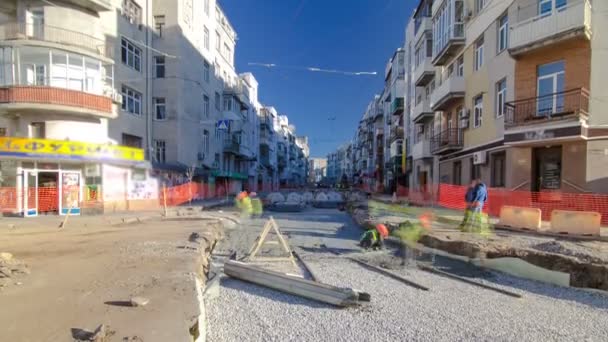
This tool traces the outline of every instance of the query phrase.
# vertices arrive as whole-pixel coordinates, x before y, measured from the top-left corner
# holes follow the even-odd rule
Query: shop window
[[[7,132],[7,128],[3,127],[0,127],[0,137],[4,137],[8,135]]]
[[[45,123],[43,122],[32,122],[30,125],[30,138],[38,138],[42,139],[45,138]]]

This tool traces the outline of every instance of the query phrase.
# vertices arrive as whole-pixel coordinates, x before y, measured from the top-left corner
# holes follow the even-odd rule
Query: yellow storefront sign
[[[74,141],[68,141],[41,139],[18,138],[10,137],[0,137],[0,156],[67,159],[86,160],[109,161],[129,161],[136,162],[144,160],[144,153],[143,149],[134,148],[122,146],[90,143]]]

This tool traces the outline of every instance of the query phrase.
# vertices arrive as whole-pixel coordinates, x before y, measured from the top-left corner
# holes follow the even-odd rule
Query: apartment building
[[[407,182],[406,175],[402,167],[402,163],[405,120],[404,122],[405,104],[404,98],[405,92],[405,50],[399,47],[394,53],[387,63],[385,70],[385,85],[384,90],[380,99],[384,110],[384,139],[383,143],[384,169],[384,187],[391,192],[395,191],[398,184],[404,186]]]
[[[308,176],[309,174],[308,181],[309,184],[316,184],[322,181],[327,175],[327,167],[328,163],[326,158],[309,158]]]
[[[510,169],[504,180],[507,187],[538,191],[561,190],[567,192],[607,192],[606,166],[608,161],[608,132],[605,127],[608,122],[605,112],[608,89],[601,82],[608,74],[605,64],[607,53],[607,35],[608,3],[604,1],[574,0],[564,1],[546,0],[538,3],[528,0],[515,0],[508,11],[512,18],[508,51],[515,61],[514,93],[515,101],[506,104],[504,142],[507,147],[506,162]]]
[[[4,192],[2,210],[16,215],[35,216],[40,213],[75,214],[129,209],[157,203],[158,185],[149,175],[144,150],[147,125],[145,119],[137,117],[123,123],[125,132],[142,139],[124,139],[112,133],[113,124],[121,115],[121,108],[127,107],[134,111],[142,111],[145,105],[140,101],[121,101],[121,79],[137,76],[138,84],[132,87],[142,94],[147,90],[138,71],[148,68],[148,56],[142,53],[134,54],[135,48],[145,44],[148,33],[144,26],[149,18],[142,16],[146,8],[139,12],[117,9],[110,1],[64,1],[59,3],[7,0],[0,5],[0,184]],[[122,49],[122,36],[137,42],[125,56]],[[140,25],[131,25],[136,17]],[[130,67],[124,68],[123,61]]]
[[[259,161],[262,171],[262,175],[258,178],[259,188],[268,191],[277,189],[279,184],[279,178],[278,157],[279,153],[278,148],[278,127],[274,126],[278,123],[278,113],[274,107],[268,106],[262,108],[260,112],[260,121],[259,138],[260,144]]]

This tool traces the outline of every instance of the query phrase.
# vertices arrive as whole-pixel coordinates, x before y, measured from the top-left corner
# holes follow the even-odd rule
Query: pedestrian
[[[474,200],[475,192],[477,184],[477,180],[473,179],[470,183],[464,198],[465,202],[465,210],[463,220],[459,226],[459,230],[464,231],[466,230],[472,215],[472,205]]]
[[[473,226],[476,232],[484,233],[486,229],[487,224],[487,220],[483,212],[483,208],[485,203],[488,199],[488,194],[486,185],[482,181],[481,179],[477,179],[472,202],[471,207]]]

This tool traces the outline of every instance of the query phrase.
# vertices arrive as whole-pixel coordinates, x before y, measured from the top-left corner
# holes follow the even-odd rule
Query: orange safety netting
[[[39,187],[38,190],[38,213],[57,212],[59,206],[58,193],[58,189],[55,187]],[[35,208],[35,201],[35,192],[36,194],[35,188],[31,187],[28,190],[28,206],[31,208]]]
[[[211,186],[208,184],[202,183],[190,182],[181,185],[170,187],[161,188],[159,192],[159,199],[160,205],[175,206],[198,200],[217,198],[225,197],[227,194],[227,189],[225,184],[215,184],[215,186]],[[230,184],[228,184],[228,188],[230,188]]]
[[[21,200],[21,196],[17,192],[15,187],[0,187],[0,212],[12,212],[18,209],[18,204]]]

